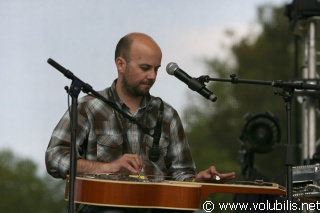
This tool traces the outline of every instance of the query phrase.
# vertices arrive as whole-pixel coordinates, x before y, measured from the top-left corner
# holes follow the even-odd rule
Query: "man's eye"
[[[141,69],[145,71],[147,71],[151,68],[148,66],[141,66]]]

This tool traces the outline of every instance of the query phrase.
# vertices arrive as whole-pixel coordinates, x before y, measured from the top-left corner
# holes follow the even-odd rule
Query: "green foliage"
[[[272,181],[285,185],[284,145],[286,141],[286,109],[283,97],[273,94],[277,90],[282,93],[282,88],[271,87],[271,82],[275,80],[289,81],[296,77],[294,73],[294,46],[293,35],[289,28],[289,23],[284,14],[284,8],[276,8],[269,5],[258,7],[258,22],[262,30],[257,35],[251,32],[246,36],[237,41],[234,41],[230,49],[231,55],[226,59],[216,58],[204,61],[208,68],[210,77],[226,79],[230,79],[230,74],[236,74],[239,80],[255,80],[269,82],[268,86],[241,83],[237,84],[215,82],[208,84],[218,97],[217,102],[212,103],[198,96],[192,103],[196,103],[185,110],[184,119],[187,124],[187,134],[192,152],[199,171],[206,168],[210,165],[215,165],[220,172],[236,171],[238,180],[243,178],[240,173],[240,165],[237,159],[240,144],[238,139],[246,122],[243,117],[247,113],[254,115],[270,111],[278,118],[281,129],[281,142],[272,153],[262,154],[255,154],[254,167],[263,175],[267,177]],[[300,117],[292,110],[292,128]],[[226,199],[226,197],[215,196],[215,201]],[[227,32],[232,40],[232,30]],[[298,146],[294,146],[297,154],[299,150]],[[293,102],[293,108],[300,107]],[[293,143],[297,143],[293,138]]]
[[[0,205],[3,212],[32,213],[52,213],[63,212],[67,203],[63,200],[64,186],[64,182],[58,181],[54,181],[50,176],[40,177],[37,174],[37,167],[35,163],[28,159],[23,159],[17,158],[10,150],[4,150],[0,152],[0,190],[2,195],[0,201]]]

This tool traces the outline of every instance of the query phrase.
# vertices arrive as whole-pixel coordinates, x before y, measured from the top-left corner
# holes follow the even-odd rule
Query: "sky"
[[[0,0],[0,59],[1,77],[0,90],[4,92],[0,112],[1,119],[0,130],[0,150],[10,149],[19,157],[34,160],[39,166],[40,172],[45,172],[44,158],[46,149],[53,130],[68,106],[68,99],[64,86],[70,86],[71,81],[46,62],[51,58],[98,91],[110,86],[117,74],[114,62],[114,52],[116,44],[121,37],[131,32],[143,32],[154,38],[161,48],[163,53],[162,66],[159,70],[157,81],[151,90],[151,94],[160,97],[177,109],[178,113],[182,114],[184,108],[190,104],[187,99],[198,94],[188,89],[187,85],[167,73],[165,67],[170,62],[175,62],[186,72],[195,78],[207,73],[202,58],[224,57],[227,53],[228,41],[223,33],[228,29],[233,29],[239,37],[246,35],[255,26],[257,6],[268,3],[278,6],[282,6],[293,1],[281,0],[247,0],[243,1],[235,0],[160,0],[66,0]],[[86,94],[81,93],[80,97]]]

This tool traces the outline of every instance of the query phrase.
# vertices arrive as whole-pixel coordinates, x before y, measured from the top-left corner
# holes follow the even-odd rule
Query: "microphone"
[[[173,75],[182,81],[187,84],[190,89],[197,92],[201,95],[207,99],[212,100],[210,101],[214,102],[218,99],[217,98],[211,91],[206,88],[204,83],[200,82],[198,79],[190,77],[189,75],[179,68],[177,64],[173,62],[171,62],[167,65],[166,69],[168,74]]]

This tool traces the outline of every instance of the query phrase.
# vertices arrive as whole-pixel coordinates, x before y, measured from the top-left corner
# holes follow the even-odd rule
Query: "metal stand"
[[[304,19],[298,20],[293,32],[296,36],[301,38],[303,43],[303,64],[301,69],[302,73],[302,77],[306,82],[315,84],[320,83],[315,79],[318,79],[317,72],[317,68],[320,64],[317,61],[317,56],[320,52],[316,50],[317,32],[317,26],[320,21],[320,16],[315,16]],[[317,107],[317,102],[319,99],[319,93],[317,96],[313,91],[308,93],[298,93],[298,96],[300,96],[300,102],[302,105],[302,112],[301,110],[302,118],[302,156],[303,164],[310,164],[311,159],[313,155],[316,151],[316,146],[317,136],[316,132],[317,126],[317,117],[316,113]]]
[[[68,196],[69,194],[68,203],[68,212],[70,213],[74,213],[74,186],[76,174],[77,160],[76,162],[77,157],[76,150],[76,141],[77,125],[77,121],[78,111],[77,109],[78,101],[77,101],[79,93],[81,92],[81,90],[87,93],[91,91],[92,91],[92,87],[79,79],[71,72],[60,65],[53,60],[52,59],[48,59],[48,63],[54,67],[62,73],[68,78],[72,80],[72,83],[69,91],[67,92],[71,95],[72,99],[71,111],[70,115],[71,123],[71,132],[70,155],[70,162],[69,177],[69,181]]]
[[[286,154],[285,162],[286,166],[286,184],[287,200],[290,205],[289,204],[290,208],[293,201],[293,192],[292,169],[294,161],[293,152],[293,146],[291,142],[291,120],[292,100],[294,92],[294,87],[284,87],[282,93],[277,92],[275,93],[281,96],[282,96],[285,102],[287,119],[287,133]],[[292,211],[291,207],[290,209],[289,207],[288,212],[292,212]]]
[[[285,82],[280,80],[272,81],[268,81],[246,80],[239,80],[235,74],[231,74],[231,79],[225,79],[211,78],[208,76],[201,76],[196,79],[202,83],[212,81],[230,82],[234,84],[243,83],[247,84],[268,85],[275,87],[281,88],[284,90],[281,92],[276,91],[275,94],[283,97],[286,106],[287,120],[287,132],[286,155],[286,178],[287,200],[290,205],[293,200],[292,177],[293,155],[293,148],[291,142],[291,104],[295,89],[302,90],[320,90],[320,86],[316,85],[309,84],[305,84],[300,82]],[[288,209],[288,212],[292,212],[292,209]]]

